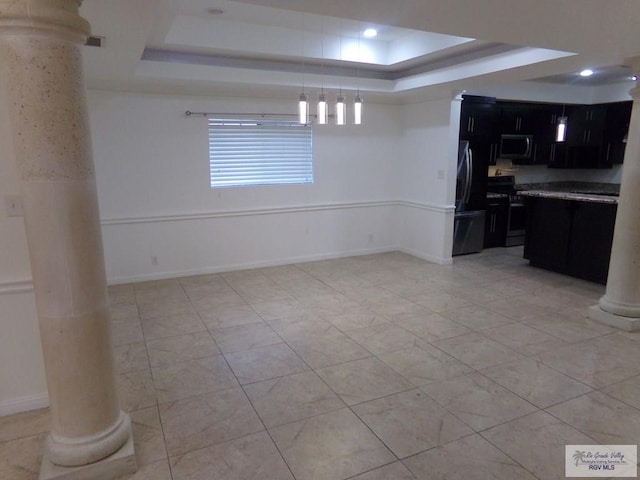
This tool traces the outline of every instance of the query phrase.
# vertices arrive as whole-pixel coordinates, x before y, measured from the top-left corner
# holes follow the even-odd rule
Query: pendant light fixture
[[[321,92],[318,98],[317,119],[318,124],[322,125],[326,125],[328,122],[328,106],[325,94],[324,93],[324,79],[322,76],[321,83]],[[324,17],[322,17],[321,22],[321,73],[323,73],[324,67]]]
[[[359,72],[361,59],[361,30],[361,23],[358,30],[358,55],[357,62],[358,60],[357,69],[357,92],[356,96],[354,100],[354,125],[362,125],[362,100],[359,89],[360,83],[360,76]]]
[[[317,120],[319,125],[324,125],[328,123],[328,106],[325,94],[322,92],[319,96],[318,105]]]
[[[308,98],[304,92],[300,93],[299,102],[299,123],[305,125],[309,123],[309,107]]]
[[[355,98],[354,103],[354,124],[357,125],[361,125],[362,123],[362,99],[360,96],[359,91]]]
[[[308,98],[304,91],[305,61],[304,62],[305,46],[305,36],[304,13],[301,13],[302,33],[302,92],[299,97],[298,112],[298,119],[299,123],[305,125],[309,123],[309,107]]]
[[[340,126],[344,126],[346,123],[346,107],[345,98],[341,91],[337,97],[336,106],[336,113],[335,111],[336,119],[336,125]]]
[[[563,108],[562,115],[558,119],[556,134],[556,142],[565,142],[566,138],[567,128],[567,122],[568,118],[565,115],[565,107],[563,104]]]
[[[340,65],[340,88],[339,93],[336,100],[335,115],[335,119],[336,125],[340,126],[344,126],[346,123],[346,107],[345,98],[342,92],[342,62]],[[339,23],[340,27],[339,48],[339,59],[341,63],[343,60],[342,35],[342,19],[341,17]]]

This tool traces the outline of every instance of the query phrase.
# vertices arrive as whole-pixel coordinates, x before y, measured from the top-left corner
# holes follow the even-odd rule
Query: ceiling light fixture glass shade
[[[566,116],[562,116],[558,118],[558,121],[556,135],[556,142],[565,142],[566,138],[567,124],[567,118]]]
[[[354,101],[354,124],[357,125],[361,125],[362,123],[362,108],[363,104],[361,96],[357,94]]]
[[[342,95],[338,95],[336,105],[336,125],[344,126],[346,122],[346,108],[345,97]]]
[[[307,96],[303,92],[299,98],[299,124],[308,124],[309,120],[309,105]]]
[[[317,121],[319,125],[324,125],[328,123],[328,106],[325,94],[321,93],[318,100],[318,106]]]
[[[364,37],[368,38],[372,38],[376,37],[378,33],[376,29],[374,28],[368,28],[364,30],[363,35]]]

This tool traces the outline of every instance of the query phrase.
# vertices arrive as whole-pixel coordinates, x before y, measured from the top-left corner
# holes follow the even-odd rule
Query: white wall
[[[449,135],[450,100],[407,106],[365,104],[365,125],[358,127],[316,126],[314,137],[315,184],[211,190],[209,186],[206,119],[184,116],[184,111],[249,112],[287,112],[292,110],[290,102],[132,94],[92,91],[88,95],[108,280],[115,283],[401,249],[444,264],[450,261],[453,210],[449,205],[451,172],[456,170],[449,165],[453,152]],[[22,218],[7,218],[3,210],[0,215],[0,318],[2,322],[0,340],[0,416],[46,405],[47,399],[34,298]],[[10,127],[4,111],[0,116],[0,138],[4,147],[0,155],[0,196],[19,193],[19,184],[11,148]]]
[[[363,126],[315,126],[314,131],[314,183],[310,185],[275,186],[210,189],[206,118],[185,115],[185,111],[285,113],[294,110],[295,98],[292,102],[130,94],[90,91],[89,102],[108,277],[111,283],[225,270],[397,249],[389,220],[396,206],[396,172],[401,161],[401,127],[399,106],[366,104]],[[152,257],[157,257],[157,265],[153,265]]]
[[[444,99],[403,106],[402,115],[402,134],[401,141],[403,162],[400,170],[397,194],[402,204],[395,219],[398,238],[397,242],[406,251],[423,258],[439,263],[451,263],[456,165],[457,157],[460,104],[459,100]]]

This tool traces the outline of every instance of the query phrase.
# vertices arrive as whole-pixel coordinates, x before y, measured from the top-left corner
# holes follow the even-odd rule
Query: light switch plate
[[[18,217],[23,216],[23,209],[22,200],[20,195],[4,195],[5,210],[8,217]]]

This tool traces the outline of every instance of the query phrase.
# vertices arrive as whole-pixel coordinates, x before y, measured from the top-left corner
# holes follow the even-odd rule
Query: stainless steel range
[[[502,194],[507,194],[509,199],[508,222],[504,246],[509,247],[524,244],[526,220],[526,211],[523,199],[518,193],[515,187],[515,176],[498,176],[488,178],[487,191]]]

